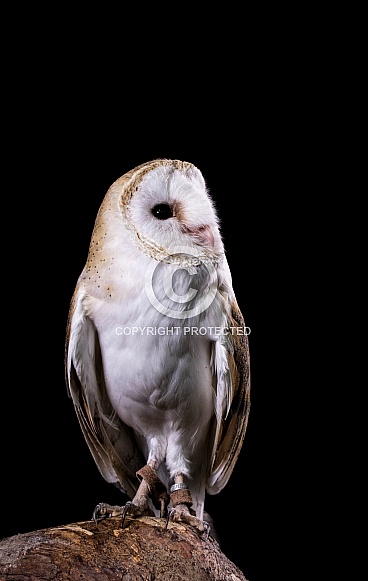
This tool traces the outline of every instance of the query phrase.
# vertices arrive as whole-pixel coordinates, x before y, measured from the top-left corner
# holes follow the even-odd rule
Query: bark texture
[[[243,573],[222,552],[217,542],[211,537],[203,540],[192,527],[183,524],[170,522],[166,530],[164,519],[145,517],[131,519],[127,516],[124,529],[121,528],[121,518],[108,518],[97,525],[92,521],[80,522],[8,537],[0,541],[0,581],[175,581],[247,581]]]

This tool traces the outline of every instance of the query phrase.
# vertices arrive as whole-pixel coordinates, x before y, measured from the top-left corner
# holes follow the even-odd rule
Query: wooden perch
[[[87,581],[171,581],[175,580],[188,581],[247,581],[243,573],[222,552],[218,544],[211,536],[207,539],[201,538],[193,528],[184,524],[170,522],[166,530],[164,520],[154,517],[126,518],[124,528],[121,528],[121,518],[116,517],[103,520],[97,525],[92,521],[79,522],[17,535],[0,540],[0,581]]]

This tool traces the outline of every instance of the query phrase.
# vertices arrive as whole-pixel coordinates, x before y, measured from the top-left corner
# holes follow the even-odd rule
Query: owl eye
[[[173,212],[171,206],[167,204],[161,203],[163,204],[158,204],[152,208],[151,213],[157,218],[161,220],[165,220],[173,216]]]

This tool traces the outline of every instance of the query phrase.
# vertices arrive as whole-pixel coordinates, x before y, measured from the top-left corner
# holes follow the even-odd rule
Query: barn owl
[[[103,502],[96,505],[93,516],[96,522],[107,517],[122,515],[122,527],[127,514],[132,518],[147,514],[166,519],[166,527],[171,522],[183,522],[193,526],[202,534],[209,531],[207,513],[204,509],[205,496],[218,494],[229,480],[243,444],[250,410],[250,384],[249,333],[235,296],[216,209],[201,171],[191,163],[178,160],[156,159],[136,167],[115,181],[107,191],[97,214],[86,263],[79,277],[71,300],[66,333],[65,366],[67,388],[88,447],[103,478],[119,487],[130,500],[122,506],[113,506]]]

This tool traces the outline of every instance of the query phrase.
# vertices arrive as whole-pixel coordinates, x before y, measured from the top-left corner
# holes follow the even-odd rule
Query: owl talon
[[[129,510],[132,506],[136,506],[130,501],[128,501],[125,506],[123,511],[122,518],[121,527],[123,530],[125,521],[126,516],[129,511]]]
[[[210,525],[204,521],[203,520],[203,525],[205,529],[204,534],[203,532],[203,536],[206,540],[208,539],[210,535],[211,529]]]
[[[125,519],[128,514],[132,518],[143,516],[155,516],[152,510],[147,506],[139,506],[132,501],[128,501],[124,507],[122,507],[122,528],[124,528]]]
[[[210,532],[211,528],[209,524],[205,521],[200,520],[200,519],[193,515],[193,511],[190,510],[187,505],[180,504],[173,508],[168,512],[166,523],[166,530],[168,527],[169,521],[178,522],[183,522],[192,526],[197,529],[203,538],[208,539]]]
[[[108,509],[108,505],[104,503],[101,503],[97,504],[93,512],[92,518],[95,522],[97,524],[102,520],[109,517],[110,515]]]
[[[96,505],[96,506],[93,512],[92,519],[97,524],[102,520],[115,516],[119,516],[122,512],[124,507],[117,506],[113,506],[106,503],[100,503]]]

